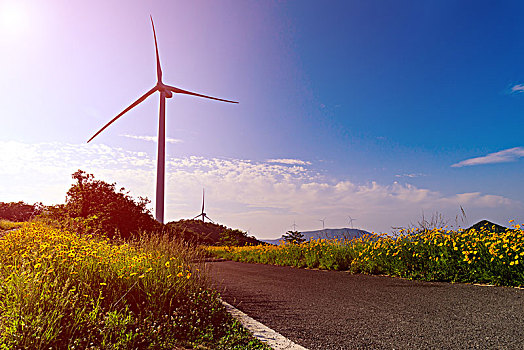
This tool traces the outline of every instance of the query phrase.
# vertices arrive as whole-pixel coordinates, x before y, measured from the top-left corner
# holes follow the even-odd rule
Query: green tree
[[[246,243],[242,244],[242,239],[245,239],[247,235],[245,232],[239,230],[227,229],[220,234],[218,245],[227,246],[240,246],[245,244]]]
[[[302,233],[298,231],[287,231],[282,237],[283,240],[290,243],[299,244],[305,242],[305,239]]]
[[[0,202],[0,219],[4,219],[12,221],[27,221],[40,214],[43,208],[42,203],[36,203],[32,205],[28,204],[24,202],[20,201],[21,202],[10,202],[8,203]]]
[[[123,238],[127,238],[141,231],[152,231],[159,228],[160,224],[154,220],[150,212],[147,208],[149,201],[147,198],[139,197],[137,201],[131,197],[128,192],[123,188],[117,191],[115,187],[115,183],[109,184],[103,181],[95,179],[93,175],[80,170],[71,175],[75,182],[66,194],[66,203],[63,208],[69,218],[78,221],[82,221],[92,229],[96,231],[101,231],[111,238],[118,234]]]

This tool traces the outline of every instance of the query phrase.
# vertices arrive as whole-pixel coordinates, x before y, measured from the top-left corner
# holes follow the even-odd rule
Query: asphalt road
[[[211,279],[216,289],[220,291],[223,299],[247,314],[295,342],[309,349],[524,349],[524,289],[431,282],[420,282],[382,276],[354,275],[344,272],[312,270],[225,261],[208,263]]]

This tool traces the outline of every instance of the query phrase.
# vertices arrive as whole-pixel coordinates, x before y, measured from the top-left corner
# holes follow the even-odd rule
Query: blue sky
[[[102,126],[155,84],[154,48],[148,14],[154,17],[165,82],[177,87],[241,102],[237,106],[180,95],[167,101],[168,168],[165,218],[172,220],[198,215],[201,188],[205,185],[209,217],[263,238],[278,238],[296,221],[300,231],[322,228],[319,219],[326,217],[326,227],[346,227],[348,214],[357,219],[353,224],[366,230],[387,231],[393,226],[404,226],[438,210],[452,221],[463,206],[471,223],[484,218],[504,224],[510,219],[523,220],[524,145],[522,141],[524,98],[524,29],[520,24],[524,9],[520,2],[436,1],[413,2],[359,1],[154,1],[94,1],[85,3],[51,0],[46,2],[5,0],[0,5],[0,44],[6,49],[0,57],[0,114],[3,126],[0,135],[0,201],[22,200],[49,204],[62,202],[71,183],[70,174],[79,168],[154,200],[158,95],[153,96],[112,125],[87,146],[85,142]]]

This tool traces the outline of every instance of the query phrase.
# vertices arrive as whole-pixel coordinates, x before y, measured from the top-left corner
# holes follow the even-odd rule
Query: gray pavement
[[[221,292],[223,299],[255,319],[295,342],[309,349],[520,349],[524,349],[524,289],[431,282],[420,282],[382,276],[354,275],[344,272],[312,270],[225,261],[207,263],[212,284]]]

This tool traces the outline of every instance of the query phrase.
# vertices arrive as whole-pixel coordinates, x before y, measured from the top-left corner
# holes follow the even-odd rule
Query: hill
[[[505,232],[512,229],[496,224],[487,220],[481,220],[467,229],[465,230],[468,231],[474,229],[477,231],[481,231],[483,229],[488,230],[491,232],[500,233]]]
[[[167,223],[166,226],[168,230],[172,230],[173,234],[180,237],[186,241],[196,244],[213,245],[237,245],[241,246],[248,245],[255,245],[262,244],[264,243],[251,236],[248,236],[246,232],[236,229],[227,228],[226,226],[208,222],[204,222],[200,220],[180,220]]]
[[[342,228],[337,229],[326,229],[313,231],[309,231],[301,232],[304,237],[306,241],[314,239],[352,239],[361,237],[364,235],[370,235],[372,234],[364,230],[358,229]],[[271,240],[261,240],[266,243],[278,245],[282,242],[282,238]]]

